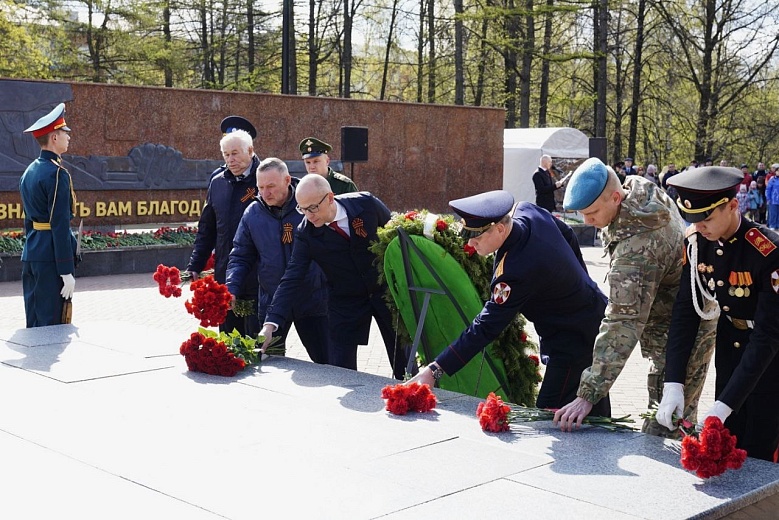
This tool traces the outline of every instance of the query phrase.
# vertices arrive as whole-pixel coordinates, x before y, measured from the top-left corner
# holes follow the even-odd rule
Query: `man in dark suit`
[[[40,157],[28,166],[20,181],[20,193],[25,215],[24,223],[26,239],[22,255],[22,278],[27,328],[34,327],[61,324],[64,302],[72,297],[75,285],[74,277],[76,241],[70,229],[70,221],[74,214],[76,201],[69,172],[63,167],[61,155],[68,150],[70,137],[64,117],[65,105],[61,102],[56,108],[26,129],[24,133],[31,133],[41,147]]]
[[[563,185],[561,181],[555,181],[552,175],[552,158],[548,155],[543,155],[540,159],[540,164],[538,169],[534,174],[532,179],[535,187],[536,195],[536,205],[545,209],[551,212],[555,211],[556,207],[554,196],[554,191],[558,189]]]
[[[377,240],[377,229],[390,221],[390,210],[378,199],[366,191],[335,196],[326,178],[319,175],[307,175],[299,183],[296,190],[297,209],[305,217],[296,230],[292,256],[267,312],[262,332],[266,338],[263,350],[268,346],[272,333],[281,328],[289,321],[294,303],[301,293],[311,262],[317,262],[326,276],[329,292],[330,348],[328,359],[329,364],[356,370],[358,344],[367,344],[372,317],[376,320],[386,347],[394,377],[403,379],[407,357],[404,348],[396,344],[391,314],[383,299],[387,288],[385,283],[380,283],[375,263],[376,257],[369,249],[371,242]]]

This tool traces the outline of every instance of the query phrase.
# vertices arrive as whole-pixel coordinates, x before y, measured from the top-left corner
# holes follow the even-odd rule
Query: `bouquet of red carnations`
[[[182,281],[179,269],[176,267],[169,267],[159,264],[153,276],[153,278],[158,284],[160,294],[161,294],[167,298],[174,297],[180,297],[182,293],[180,286]]]
[[[736,436],[732,435],[717,416],[709,416],[704,421],[703,428],[698,432],[691,428],[692,424],[687,422],[680,427],[685,435],[681,445],[681,463],[684,468],[690,471],[695,471],[697,476],[704,479],[722,474],[728,469],[740,469],[748,455],[745,450],[736,448],[737,440]],[[683,426],[689,426],[688,430]]]
[[[404,415],[409,412],[426,412],[435,408],[437,401],[428,384],[410,383],[404,384],[388,385],[383,388],[381,394],[382,398],[387,400],[386,406],[386,410],[395,415]]]
[[[200,324],[204,327],[217,326],[224,322],[230,306],[231,297],[226,285],[218,283],[214,280],[213,276],[210,275],[205,277],[191,282],[190,288],[194,293],[192,299],[185,302],[185,306],[188,312],[200,320]]]
[[[246,362],[229,350],[226,344],[212,337],[206,337],[202,332],[195,332],[180,346],[180,353],[184,356],[189,370],[213,375],[228,376],[234,376],[246,366]]]
[[[531,408],[505,403],[501,397],[491,392],[484,402],[479,403],[476,413],[483,431],[498,432],[508,431],[511,424],[527,422],[546,421],[553,421],[555,410]],[[584,418],[583,423],[613,431],[620,430],[635,431],[631,425],[634,421],[628,416],[615,418],[607,417],[589,416]]]

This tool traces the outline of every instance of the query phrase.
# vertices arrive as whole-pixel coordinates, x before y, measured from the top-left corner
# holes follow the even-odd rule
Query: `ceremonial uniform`
[[[686,255],[681,287],[674,306],[667,350],[666,382],[683,382],[695,335],[701,319],[700,300],[716,299],[721,309],[717,327],[715,363],[716,371],[715,408],[720,402],[732,409],[724,423],[738,439],[738,447],[746,450],[750,457],[773,460],[779,443],[779,359],[776,355],[779,345],[779,235],[746,219],[740,219],[740,223],[732,236],[718,240],[708,240],[699,232],[691,232],[685,241]],[[687,220],[698,222],[713,212],[714,208],[733,198],[741,176],[737,169],[708,167],[680,174],[669,181],[679,190],[678,204]],[[727,185],[716,191],[717,183],[727,181]],[[711,194],[704,192],[706,185],[712,190]]]
[[[256,170],[261,160],[253,154],[250,165],[246,171],[236,177],[225,164],[213,172],[207,191],[205,204],[198,223],[198,229],[192,254],[186,271],[199,272],[203,270],[213,251],[215,260],[214,279],[220,283],[225,283],[228,260],[237,228],[245,210],[255,199],[257,193],[256,180]],[[243,335],[257,336],[261,327],[254,307],[254,313],[246,317],[238,317],[230,310],[225,321],[220,326],[220,330],[231,333],[235,328]],[[235,296],[240,299],[256,301],[258,286],[255,266],[245,278],[241,287],[236,290]],[[236,124],[235,118],[239,116],[232,116],[222,121],[222,130],[243,130],[252,135],[245,127],[233,128],[229,124]]]
[[[331,145],[314,137],[309,137],[304,139],[300,142],[299,147],[303,160],[317,157],[324,156],[326,163],[321,164],[323,168],[325,164],[329,164],[329,158],[328,154],[333,150]],[[327,165],[326,174],[324,170],[317,170],[317,174],[321,174],[326,177],[332,191],[335,195],[339,195],[358,191],[356,184],[347,176],[336,172]]]
[[[328,226],[315,227],[304,218],[296,231],[292,256],[268,310],[265,322],[275,324],[282,329],[290,319],[294,303],[300,296],[312,261],[317,263],[324,273],[327,280],[329,296],[330,343],[329,364],[357,370],[357,347],[368,343],[371,318],[375,319],[383,338],[394,376],[403,379],[406,365],[406,354],[404,349],[396,344],[391,314],[384,300],[387,288],[385,283],[380,283],[374,254],[369,249],[372,242],[377,240],[377,229],[390,221],[390,210],[378,199],[366,191],[334,197],[345,213],[344,226],[348,227],[348,239]]]
[[[270,207],[259,197],[245,211],[234,238],[227,268],[226,283],[232,295],[239,293],[247,276],[251,276],[256,264],[259,283],[258,300],[258,317],[263,320],[292,255],[294,231],[304,218],[295,208],[295,187],[299,179],[292,178],[287,199],[282,207]],[[316,363],[327,363],[329,336],[326,280],[321,270],[316,264],[312,264],[296,298],[292,303],[291,318],[275,335],[280,337],[283,345],[293,320],[297,332],[312,361]]]
[[[72,278],[75,271],[76,240],[70,228],[70,221],[75,212],[75,195],[70,174],[63,166],[60,155],[44,148],[37,159],[28,166],[21,178],[19,187],[25,217],[24,222],[26,237],[21,259],[23,264],[22,277],[27,328],[63,323],[62,316],[64,300],[61,294],[63,287],[64,276]],[[60,104],[52,112],[40,119],[24,132],[31,132],[36,138],[44,136],[56,130],[70,131],[64,120],[64,104]]]
[[[610,260],[607,277],[609,284],[609,301],[594,347],[592,366],[583,371],[577,395],[593,404],[606,395],[623,369],[635,346],[640,341],[642,356],[650,361],[647,378],[648,408],[655,408],[660,404],[665,374],[665,350],[673,303],[676,297],[682,272],[682,245],[685,226],[672,200],[651,181],[636,175],[628,177],[622,187],[626,194],[622,200],[615,218],[602,231],[602,241]],[[685,416],[694,420],[714,347],[716,320],[707,320],[702,322],[691,356],[685,383]],[[605,165],[593,157],[577,168],[570,180],[564,203],[565,210],[593,210],[609,179]],[[648,418],[641,429],[647,433],[670,436],[670,431]],[[708,307],[715,308],[713,301]]]
[[[539,336],[541,354],[548,362],[536,405],[543,408],[560,408],[575,398],[581,372],[592,363],[592,348],[606,305],[606,299],[577,259],[577,253],[563,235],[555,218],[546,211],[530,203],[520,202],[514,212],[510,232],[495,254],[493,277],[491,283],[491,296],[480,313],[463,333],[436,358],[435,364],[447,374],[453,374],[498,336],[517,314],[521,313],[533,323]],[[507,192],[495,191],[449,202],[451,207],[464,219],[465,230],[478,228],[481,234],[508,213],[514,200]],[[593,408],[592,415],[610,416],[609,398],[605,396]]]

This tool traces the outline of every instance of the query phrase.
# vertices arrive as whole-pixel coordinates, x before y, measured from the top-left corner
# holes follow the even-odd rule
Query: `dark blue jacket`
[[[294,231],[304,218],[295,208],[295,187],[300,180],[292,178],[288,198],[278,214],[273,211],[260,199],[256,199],[245,211],[233,241],[233,248],[229,256],[226,278],[228,288],[232,294],[237,294],[256,264],[259,283],[258,306],[258,315],[263,319],[292,255]],[[320,268],[312,263],[302,289],[293,303],[297,316],[327,316],[327,297],[326,280]]]
[[[547,211],[527,202],[520,202],[516,208],[511,232],[496,253],[491,289],[491,296],[480,313],[458,339],[439,355],[436,361],[447,374],[453,374],[497,337],[520,312],[533,323],[540,339],[542,354],[567,362],[591,359],[594,339],[601,322],[607,299],[587,273],[580,260],[581,256],[578,245],[562,232],[567,226],[563,225]]]
[[[291,260],[267,312],[266,322],[272,322],[282,327],[289,319],[293,303],[299,297],[312,260],[320,266],[327,279],[330,309],[337,309],[339,314],[361,316],[370,311],[370,296],[386,290],[386,285],[379,283],[378,272],[375,265],[376,256],[368,249],[372,241],[377,240],[377,229],[388,222],[391,215],[389,209],[378,199],[366,191],[335,196],[336,200],[343,205],[347,213],[351,239],[347,241],[325,226],[317,228],[304,219],[297,228]],[[336,331],[339,338],[352,339],[359,343],[367,337],[367,330],[357,327],[353,330]]]
[[[26,238],[21,261],[30,262],[56,262],[57,275],[74,274],[74,257],[76,242],[70,228],[70,221],[73,215],[72,211],[71,180],[70,175],[61,165],[59,156],[49,150],[42,150],[39,158],[29,165],[20,180],[20,191],[25,217],[24,223]],[[51,230],[33,230],[33,222],[51,223]]]
[[[244,211],[254,200],[257,193],[256,180],[256,169],[260,162],[258,157],[254,156],[248,174],[239,181],[224,165],[213,174],[209,185],[205,203],[199,222],[197,235],[190,260],[186,270],[199,272],[203,270],[213,250],[215,254],[214,278],[221,283],[225,283],[228,260],[234,237]],[[257,292],[256,270],[246,277],[244,284],[236,296],[255,299]]]

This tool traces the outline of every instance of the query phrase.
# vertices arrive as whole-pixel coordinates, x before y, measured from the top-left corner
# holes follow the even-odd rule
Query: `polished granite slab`
[[[568,435],[549,423],[536,423],[505,434],[482,433],[474,414],[478,399],[436,389],[439,404],[432,413],[396,417],[385,412],[380,390],[392,379],[275,356],[231,379],[188,372],[178,349],[181,339],[164,331],[107,323],[97,323],[0,332],[0,458],[2,465],[0,513],[9,518],[216,518],[312,518],[335,519],[411,518],[601,518],[630,519],[719,518],[773,497],[779,489],[779,466],[750,458],[741,470],[703,481],[680,467],[678,443],[636,433],[613,433],[589,427]]]

